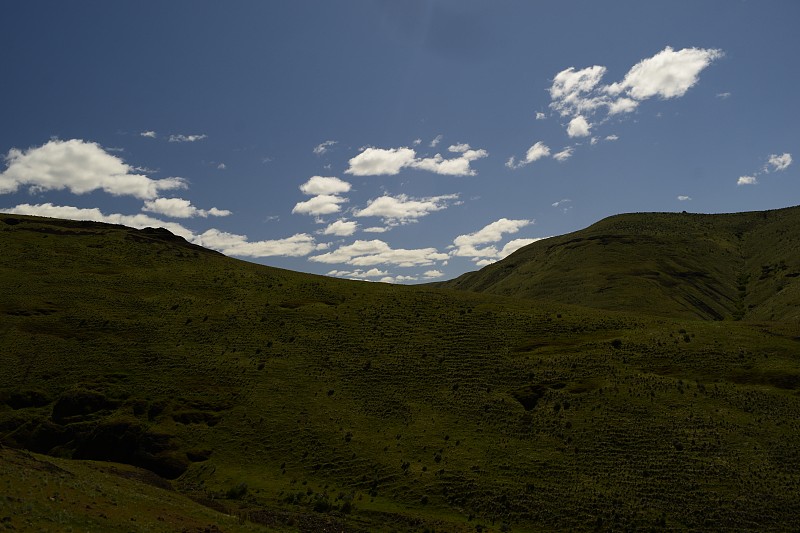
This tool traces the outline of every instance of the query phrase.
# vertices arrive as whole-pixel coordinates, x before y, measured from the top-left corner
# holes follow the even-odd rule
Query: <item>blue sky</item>
[[[800,177],[793,159],[800,139],[798,1],[565,1],[373,0],[265,2],[255,1],[9,1],[4,3],[0,27],[1,97],[0,134],[0,211],[100,220],[141,227],[160,225],[192,241],[247,260],[300,271],[344,277],[410,283],[451,278],[497,260],[533,240],[578,230],[614,213],[652,211],[729,212],[778,208],[800,204]]]

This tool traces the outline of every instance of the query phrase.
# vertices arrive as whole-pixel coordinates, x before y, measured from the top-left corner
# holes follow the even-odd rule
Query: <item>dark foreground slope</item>
[[[625,214],[607,218],[581,231],[533,243],[499,262],[440,285],[444,287],[610,309],[678,317],[714,319],[800,320],[800,207],[769,211],[713,215],[678,213]]]
[[[87,530],[142,529],[172,531],[217,523],[224,532],[265,526],[306,531],[511,531],[679,528],[697,529],[792,529],[800,512],[800,335],[796,323],[672,320],[463,292],[335,280],[249,264],[196,248],[165,232],[33,218],[0,216],[0,445],[0,520],[16,529]],[[18,448],[59,457],[19,454]],[[163,477],[149,479],[142,467]]]

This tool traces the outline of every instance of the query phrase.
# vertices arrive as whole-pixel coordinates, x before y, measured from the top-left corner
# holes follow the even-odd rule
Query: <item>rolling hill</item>
[[[679,266],[709,277],[674,275],[675,285],[642,283],[641,308],[618,297],[608,311],[575,290],[570,297],[535,299],[522,282],[512,291],[510,275],[471,290],[503,287],[518,297],[424,286],[400,286],[333,279],[255,265],[191,245],[166,231],[0,214],[0,525],[18,530],[258,531],[505,531],[655,529],[792,529],[800,512],[800,337],[796,319],[796,260],[791,255],[797,211],[784,211],[730,216],[723,225],[689,214],[697,231],[709,224],[706,247],[746,259],[715,262],[696,253]],[[538,243],[511,256],[504,265],[526,266],[525,257],[547,257],[552,287],[576,283],[574,268],[558,283],[554,274],[560,254],[577,261],[583,248],[587,265],[616,265],[623,281],[631,277],[633,258],[648,256],[666,277],[665,254],[652,258],[636,244],[590,237],[619,234],[634,220],[654,235],[642,249],[655,251],[655,239],[669,241],[669,215],[630,215],[604,221],[585,232]],[[743,308],[745,321],[716,320],[682,295],[701,294],[725,319]],[[754,272],[738,301],[735,280]],[[602,258],[598,249],[618,250],[616,263]],[[694,248],[687,229],[674,239]],[[741,238],[723,231],[721,227],[741,228]],[[769,253],[771,239],[787,248]],[[715,286],[722,305],[707,294]]]
[[[442,287],[639,313],[676,317],[711,319],[800,320],[800,206],[772,211],[711,215],[680,213],[625,214],[609,217],[581,231],[536,242],[519,250],[507,258],[480,270],[437,285]]]

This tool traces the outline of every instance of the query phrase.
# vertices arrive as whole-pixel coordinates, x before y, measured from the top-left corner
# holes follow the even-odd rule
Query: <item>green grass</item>
[[[716,215],[677,213],[626,214],[610,217],[578,232],[537,242],[484,269],[435,285],[466,290],[589,306],[596,308],[676,317],[709,319],[800,320],[800,207],[770,211]]]
[[[0,225],[0,442],[7,448],[23,448],[60,458],[33,457],[73,471],[82,484],[95,482],[97,459],[132,464],[164,475],[178,497],[218,503],[244,521],[235,527],[269,526],[305,530],[341,527],[356,531],[511,531],[678,528],[693,529],[792,529],[800,510],[800,342],[791,299],[779,320],[716,321],[623,312],[424,286],[410,287],[330,279],[246,263],[187,245],[165,234],[97,224],[2,216]],[[183,498],[175,514],[203,525],[214,509],[196,508]],[[120,511],[141,509],[136,484],[117,495]],[[43,518],[57,519],[59,510],[40,500],[45,493],[31,489],[31,501]],[[0,482],[14,487],[16,473],[1,469]],[[235,530],[226,516],[218,515],[221,530]]]

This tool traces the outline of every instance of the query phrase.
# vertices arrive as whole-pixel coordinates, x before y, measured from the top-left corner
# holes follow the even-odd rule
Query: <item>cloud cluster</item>
[[[71,206],[59,206],[48,203],[42,204],[21,204],[9,209],[0,209],[4,213],[22,214],[76,220],[83,220],[126,225],[134,228],[157,227],[164,228],[192,243],[222,252],[227,255],[256,258],[260,257],[281,256],[300,257],[325,248],[325,244],[317,244],[311,235],[300,233],[284,239],[253,241],[249,241],[247,236],[228,233],[215,229],[210,229],[201,234],[197,234],[178,223],[168,222],[145,215],[104,214],[98,208],[79,208]]]
[[[506,257],[518,249],[541,239],[517,239],[510,241],[499,249],[493,244],[502,240],[504,234],[511,234],[516,233],[522,228],[535,223],[531,220],[502,218],[489,224],[477,232],[456,237],[451,248],[451,256],[468,257],[479,266],[484,266]]]
[[[348,202],[348,199],[338,195],[350,191],[351,187],[350,183],[346,182],[335,177],[313,176],[298,188],[305,194],[314,196],[309,200],[297,203],[292,210],[292,213],[319,216],[341,212],[341,204]]]
[[[229,216],[232,211],[219,209],[214,207],[208,210],[200,209],[192,205],[190,201],[182,198],[156,198],[155,200],[146,200],[142,210],[175,218],[185,218],[214,216],[219,217]]]
[[[785,153],[781,154],[772,154],[768,157],[767,161],[759,171],[751,175],[740,176],[737,181],[737,186],[746,185],[755,185],[759,183],[757,178],[762,175],[786,170],[793,162],[792,157],[790,153]]]
[[[550,148],[542,142],[537,142],[528,149],[524,158],[518,161],[514,156],[510,157],[505,164],[506,168],[517,169],[544,158],[551,157],[560,162],[566,161],[573,155],[574,147],[565,147],[562,151],[552,154]]]
[[[308,257],[311,261],[330,264],[347,264],[352,266],[365,267],[379,265],[393,265],[403,267],[427,266],[439,262],[445,261],[449,258],[448,254],[438,252],[435,248],[409,249],[392,249],[390,245],[383,241],[375,239],[370,241],[358,240],[351,244],[342,246],[335,250],[324,254]]]
[[[488,156],[488,151],[481,149],[473,149],[467,144],[454,144],[448,148],[449,152],[460,154],[455,158],[445,159],[439,152],[431,157],[418,158],[416,152],[413,148],[405,147],[385,149],[370,147],[364,148],[362,152],[349,160],[349,166],[345,173],[358,176],[396,175],[405,168],[410,168],[427,171],[442,175],[465,176],[471,176],[477,174],[471,167],[469,163]]]
[[[714,61],[723,56],[723,51],[714,49],[687,48],[675,51],[669,46],[660,52],[649,58],[643,59],[629,70],[621,81],[606,85],[600,84],[607,70],[604,66],[596,65],[578,70],[572,67],[559,72],[554,78],[549,91],[551,98],[550,108],[562,116],[571,118],[566,126],[569,137],[587,137],[593,125],[588,119],[602,109],[610,116],[634,111],[642,101],[655,97],[669,99],[681,97],[698,82],[699,74]]]
[[[415,199],[403,194],[395,196],[386,195],[370,200],[365,208],[352,212],[357,217],[381,217],[384,223],[390,226],[402,225],[412,222],[433,212],[445,209],[450,201],[458,199],[459,195],[455,194]]]
[[[162,191],[187,188],[186,181],[181,178],[152,179],[126,163],[118,157],[109,153],[96,143],[75,139],[65,141],[54,139],[41,146],[23,150],[12,148],[5,157],[7,168],[0,175],[0,194],[14,193],[22,186],[27,186],[33,193],[50,190],[67,190],[75,194],[84,194],[99,190],[117,196],[131,196],[142,199],[153,199],[158,197]]]

